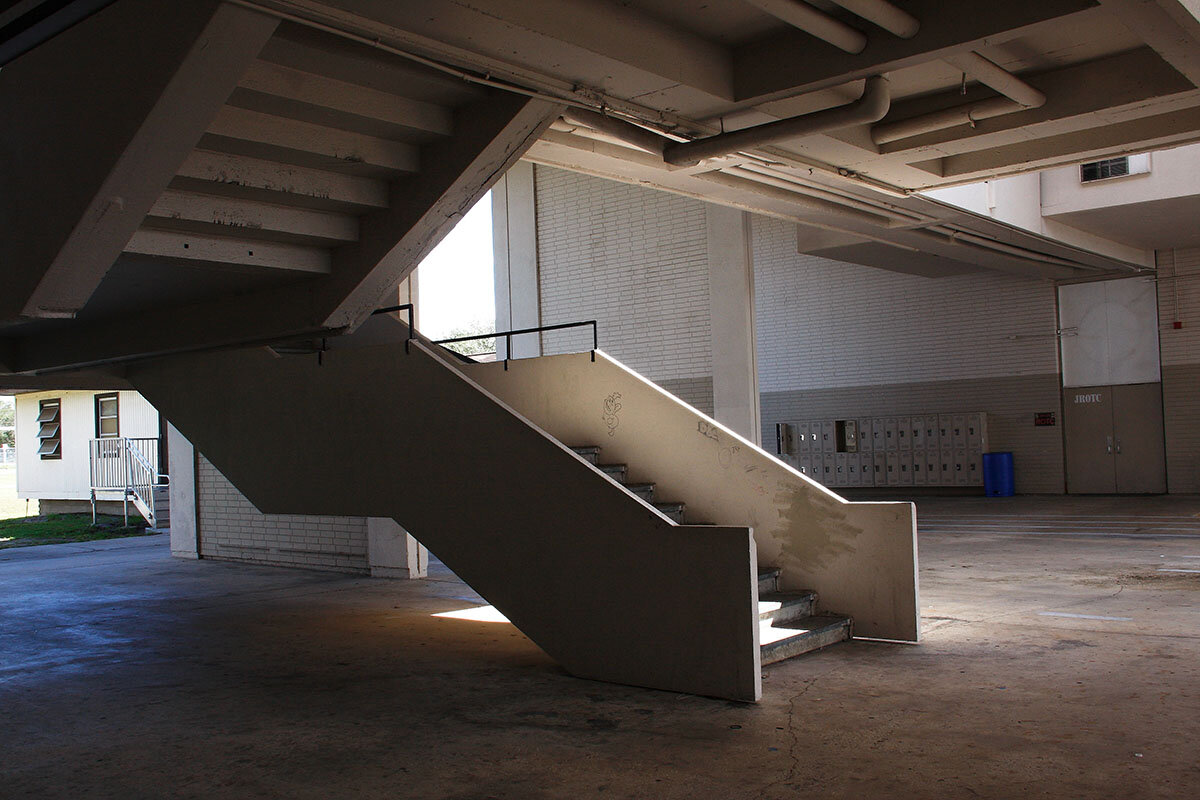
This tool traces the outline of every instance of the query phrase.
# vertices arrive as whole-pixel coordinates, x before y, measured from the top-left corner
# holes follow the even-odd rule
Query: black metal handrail
[[[485,334],[456,337],[433,341],[434,344],[443,345],[461,342],[505,337],[506,355],[504,362],[504,369],[508,370],[508,363],[511,358],[512,350],[512,337],[518,335],[590,326],[593,334],[593,346],[591,350],[591,361],[595,362],[595,353],[598,348],[598,331],[597,320],[550,325],[496,332]]]
[[[436,340],[432,340],[433,344],[441,345],[505,337],[506,355],[503,366],[507,371],[512,349],[512,336],[590,326],[593,334],[593,346],[590,352],[592,362],[595,362],[595,353],[598,348],[598,327],[596,319],[581,322],[565,323],[504,331]],[[409,303],[379,308],[371,312],[374,315],[407,311],[408,321],[408,335],[404,345],[407,353],[409,350],[409,343],[415,336],[414,315],[414,305]],[[463,356],[449,348],[444,348],[458,355]]]
[[[413,339],[415,330],[414,321],[414,306],[412,303],[404,304],[379,308],[371,312],[371,316],[381,314],[392,313],[404,310],[407,311],[408,321],[408,335],[405,344],[406,353],[409,352],[409,342]]]

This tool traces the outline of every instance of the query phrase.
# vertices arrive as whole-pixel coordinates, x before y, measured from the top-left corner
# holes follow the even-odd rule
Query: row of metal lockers
[[[864,453],[869,452],[967,450],[988,452],[986,413],[963,413],[959,414],[934,414],[780,423],[776,425],[777,451],[780,455],[802,455],[812,453]]]
[[[982,451],[975,449],[961,450],[918,450],[859,453],[807,453],[794,456],[780,456],[806,475],[828,487],[913,486],[983,486],[982,463]]]

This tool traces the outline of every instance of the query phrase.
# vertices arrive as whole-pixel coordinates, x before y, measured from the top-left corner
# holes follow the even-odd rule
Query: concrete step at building
[[[597,468],[620,483],[624,483],[627,479],[628,469],[626,464],[597,464]]]
[[[765,665],[813,651],[851,638],[851,619],[843,617],[817,614],[817,594],[811,591],[779,592],[780,569],[771,567],[759,567],[758,574],[760,644],[761,663]],[[686,506],[683,502],[654,502],[655,483],[650,482],[628,483],[628,464],[609,464],[600,462],[601,446],[575,446],[572,450],[677,523],[685,524]],[[712,524],[687,521],[687,524]]]
[[[656,502],[651,504],[662,513],[674,521],[680,524],[684,524],[684,520],[686,508],[685,503],[673,502]]]
[[[760,644],[761,664],[767,665],[823,648],[851,638],[851,620],[843,616],[820,615],[793,620],[783,624],[773,624],[769,621],[760,621]]]
[[[582,446],[580,447],[571,447],[570,449],[580,456],[594,465],[598,465],[599,454],[601,448],[596,446]]]
[[[809,590],[801,592],[777,592],[759,593],[759,621],[769,622],[775,625],[782,625],[794,620],[808,618],[816,613],[817,595]]]
[[[760,566],[758,570],[758,587],[760,598],[765,594],[774,593],[778,591],[778,578],[780,574],[780,569],[776,568]]]
[[[625,483],[625,488],[647,502],[653,501],[655,483]]]

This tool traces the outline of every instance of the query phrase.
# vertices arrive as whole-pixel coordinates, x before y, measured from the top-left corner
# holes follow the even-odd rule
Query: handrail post
[[[593,347],[591,353],[591,361],[594,363],[596,359],[596,351],[598,348],[598,328],[596,319],[589,322],[593,329]]]
[[[506,348],[504,364],[504,371],[508,370],[509,361],[512,356],[512,333],[510,332],[505,334],[505,348]]]
[[[405,344],[406,355],[410,353],[410,342],[412,341],[414,334],[414,305],[410,303],[407,308],[408,318],[408,335]]]

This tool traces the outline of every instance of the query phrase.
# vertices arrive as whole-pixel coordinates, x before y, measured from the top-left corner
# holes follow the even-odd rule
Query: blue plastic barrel
[[[986,497],[1010,497],[1014,495],[1014,475],[1013,456],[1011,452],[983,453],[983,472]]]

